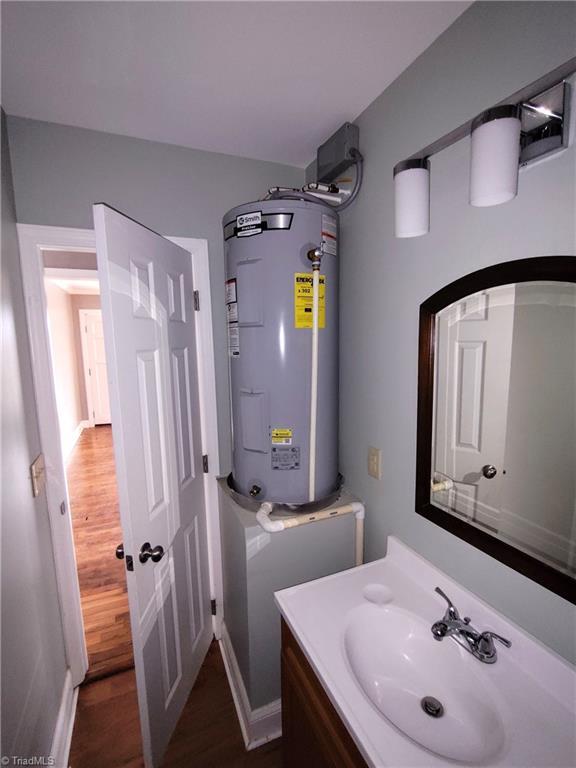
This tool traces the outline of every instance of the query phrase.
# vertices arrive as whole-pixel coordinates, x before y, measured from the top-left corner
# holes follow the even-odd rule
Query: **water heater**
[[[310,477],[315,501],[327,498],[338,486],[338,217],[330,205],[304,200],[279,199],[246,204],[230,210],[223,218],[226,265],[226,304],[231,392],[233,442],[233,486],[239,493],[257,500],[296,505],[308,503],[311,497]],[[312,266],[310,254],[315,251],[320,255],[319,286],[317,293],[317,380],[316,415],[314,419],[312,372],[313,348],[312,313]],[[314,468],[311,475],[310,432],[315,423]]]

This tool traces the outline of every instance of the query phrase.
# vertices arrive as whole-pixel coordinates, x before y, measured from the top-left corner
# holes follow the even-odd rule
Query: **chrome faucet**
[[[471,626],[469,617],[461,618],[459,612],[450,599],[440,588],[436,586],[435,591],[443,597],[448,605],[443,618],[432,625],[431,630],[435,639],[440,641],[445,637],[451,637],[475,657],[484,663],[495,663],[497,659],[497,653],[494,640],[497,640],[507,647],[511,647],[511,641],[491,631],[479,632]]]

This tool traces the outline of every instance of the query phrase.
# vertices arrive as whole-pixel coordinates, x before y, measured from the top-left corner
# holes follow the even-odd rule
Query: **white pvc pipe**
[[[365,510],[364,505],[360,502],[352,502],[350,506],[352,507],[356,518],[355,543],[355,565],[358,566],[363,564],[364,539],[364,528]]]
[[[284,530],[284,521],[273,521],[269,519],[269,516],[273,510],[273,504],[269,502],[263,502],[260,507],[256,515],[256,519],[263,529],[268,532],[278,532]]]
[[[274,505],[269,502],[263,502],[256,515],[256,519],[263,529],[271,534],[291,528],[347,514],[354,514],[356,519],[355,538],[355,566],[361,565],[363,561],[364,529],[365,508],[361,502],[353,502],[341,506],[298,515],[280,520],[271,520],[269,516],[273,511]]]
[[[451,490],[454,485],[453,481],[450,479],[446,479],[444,480],[435,482],[431,482],[431,490],[433,493]]]
[[[318,264],[318,268],[314,267],[313,272],[312,341],[311,385],[310,426],[309,451],[309,501],[315,501],[316,443],[317,415],[318,373],[318,340],[319,318],[319,283],[320,271]]]

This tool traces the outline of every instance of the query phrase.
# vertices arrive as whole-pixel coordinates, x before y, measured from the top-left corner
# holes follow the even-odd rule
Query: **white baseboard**
[[[75,716],[78,693],[78,688],[73,688],[72,683],[71,669],[67,669],[63,687],[61,701],[51,746],[50,754],[54,761],[54,768],[67,768]]]
[[[66,454],[66,461],[68,461],[75,446],[83,430],[91,426],[90,421],[84,420],[79,422],[73,433],[72,433]]]
[[[250,750],[281,736],[281,699],[276,700],[267,705],[254,710],[251,709],[246,690],[226,625],[222,622],[222,633],[219,642],[230,687],[246,748]]]

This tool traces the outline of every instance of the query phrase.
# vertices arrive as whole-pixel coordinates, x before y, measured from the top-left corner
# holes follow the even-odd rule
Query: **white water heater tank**
[[[259,500],[298,505],[309,501],[309,452],[311,396],[312,324],[312,265],[307,253],[321,247],[319,303],[317,422],[314,498],[321,501],[337,489],[338,481],[338,216],[330,206],[305,200],[286,199],[249,203],[230,210],[223,218],[226,265],[226,304],[231,391],[233,442],[233,487],[241,494]]]

